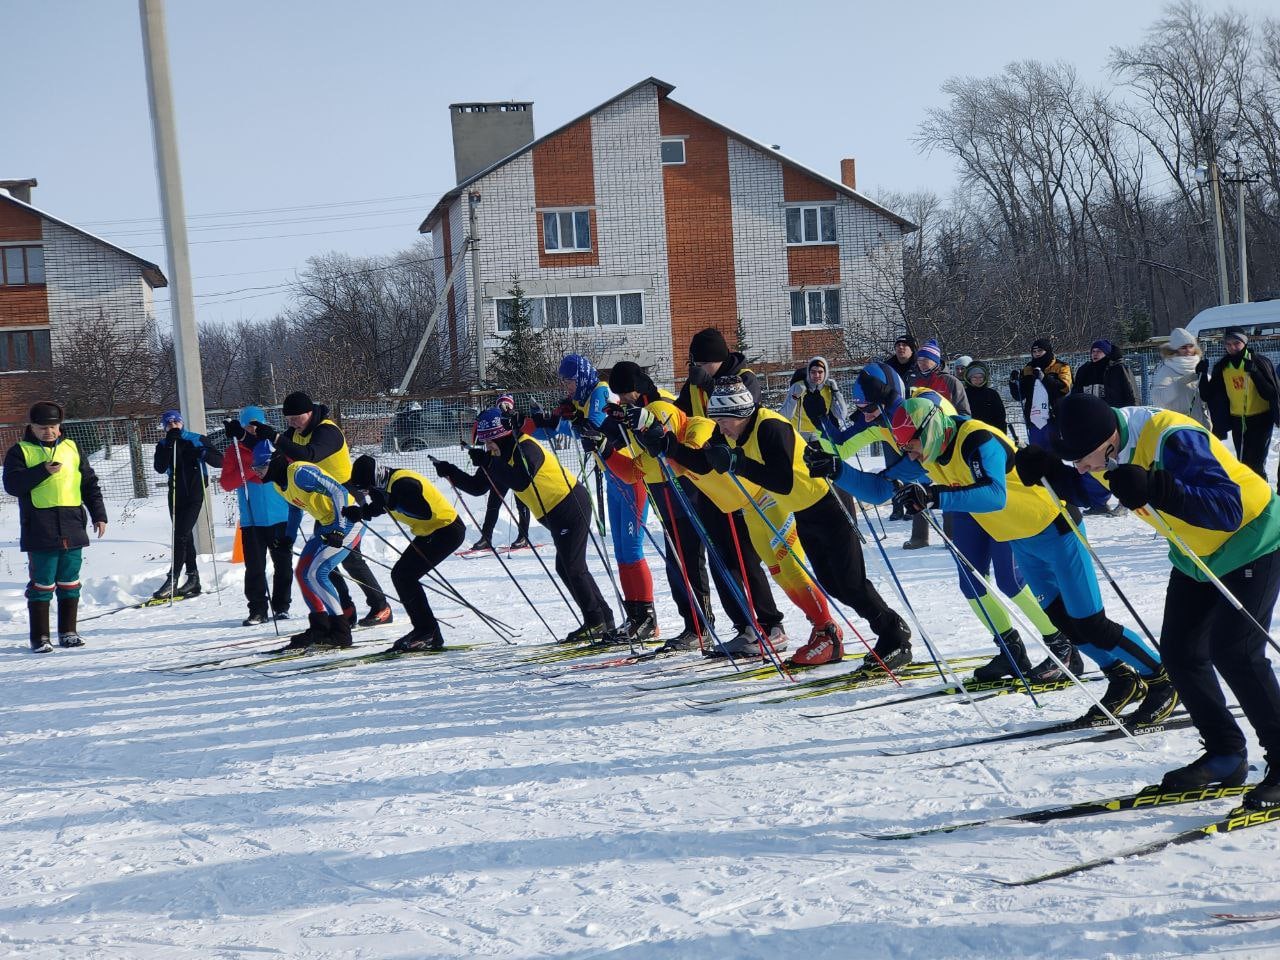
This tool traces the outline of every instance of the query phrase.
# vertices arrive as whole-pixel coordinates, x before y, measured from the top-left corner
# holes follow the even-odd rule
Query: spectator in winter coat
[[[1237,457],[1257,473],[1265,476],[1265,465],[1273,428],[1280,424],[1280,390],[1273,365],[1266,356],[1248,349],[1248,336],[1240,327],[1231,327],[1224,334],[1223,344],[1226,355],[1216,363],[1208,377],[1202,376],[1208,362],[1202,358],[1197,368],[1202,375],[1199,386],[1200,394],[1208,407],[1214,434],[1221,439],[1231,436]]]
[[[1198,389],[1199,373],[1197,369],[1203,354],[1196,337],[1184,328],[1176,328],[1171,331],[1168,342],[1160,347],[1162,362],[1154,371],[1151,392],[1151,405],[1186,415],[1205,427],[1209,427],[1209,417]]]
[[[916,352],[918,344],[914,337],[909,334],[904,334],[895,341],[893,351],[884,361],[890,365],[901,379],[905,382],[915,369]]]
[[[972,413],[964,385],[954,376],[946,372],[942,362],[942,352],[936,340],[931,338],[917,351],[915,365],[905,382],[908,396],[926,391],[933,392],[949,401],[957,414],[968,416]],[[910,537],[903,545],[904,550],[919,549],[929,546],[929,526],[925,515],[920,511],[911,516],[912,532]],[[949,518],[943,513],[944,524],[949,523]],[[950,526],[944,531],[950,536]],[[900,510],[899,504],[894,508]]]
[[[825,357],[815,356],[803,367],[794,372],[786,399],[780,409],[780,413],[795,424],[798,430],[806,440],[818,438],[824,431],[823,421],[829,417],[833,428],[839,429],[843,427],[847,418],[846,405],[838,384],[829,377],[829,368]]]
[[[1032,342],[1030,360],[1020,371],[1016,369],[1010,372],[1009,388],[1011,398],[1022,404],[1028,433],[1028,442],[1049,449],[1056,435],[1056,406],[1070,391],[1072,379],[1070,366],[1056,359],[1051,341],[1047,338],[1039,338]]]
[[[336,422],[330,418],[328,406],[314,403],[305,392],[296,391],[287,395],[281,408],[288,429],[281,433],[264,423],[254,423],[257,438],[271,441],[287,460],[314,463],[340,483],[346,483],[351,476],[352,462],[345,435]],[[370,607],[370,613],[358,621],[359,626],[375,626],[392,622],[392,612],[372,572],[364,559],[358,541],[342,557],[341,566],[357,583]],[[334,569],[334,585],[348,620],[354,620],[355,610],[345,583],[340,574]]]
[[[985,363],[971,360],[965,365],[966,393],[973,418],[995,427],[1005,434],[1009,434],[1009,426],[1003,398],[990,385],[989,371]]]
[[[486,509],[481,526],[481,537],[470,546],[471,551],[493,551],[492,540],[493,534],[504,499],[497,494],[496,490],[490,488],[487,496]],[[509,549],[513,550],[531,547],[528,535],[531,514],[522,501],[516,498],[517,526],[517,534]],[[514,396],[504,393],[497,398],[496,407],[506,416],[510,418],[514,430],[517,419]],[[472,438],[474,450],[476,440],[473,426]],[[484,463],[476,463],[482,468]]]
[[[167,579],[153,594],[154,600],[176,597],[184,598],[198,596],[202,590],[196,560],[194,528],[204,504],[208,479],[208,466],[221,467],[223,455],[210,444],[207,437],[185,430],[182,415],[178,410],[167,410],[160,420],[166,435],[156,444],[153,466],[156,472],[168,476],[168,504],[173,524],[172,545],[172,564]],[[188,575],[179,587],[178,580],[184,566]]]
[[[243,622],[244,627],[264,623],[271,617],[278,620],[287,619],[291,600],[291,583],[293,575],[293,539],[287,538],[288,505],[276,485],[263,483],[251,468],[256,437],[251,432],[253,422],[265,422],[266,414],[260,407],[249,406],[242,409],[238,418],[225,421],[224,428],[229,444],[223,456],[223,466],[219,479],[222,490],[237,494],[239,523],[245,567],[244,593],[248,604],[248,616]],[[267,586],[266,565],[268,553],[272,561],[273,575],[270,593]]]
[[[22,439],[8,450],[3,465],[3,490],[19,501],[20,549],[28,555],[29,580],[26,591],[32,652],[50,652],[50,604],[56,590],[58,598],[58,623],[59,645],[66,648],[84,645],[76,629],[83,548],[89,545],[86,521],[86,507],[99,539],[106,533],[107,517],[98,480],[88,461],[82,459],[75,441],[61,436],[62,408],[56,403],[45,401],[34,404]]]
[[[1110,407],[1121,408],[1137,405],[1138,401],[1136,386],[1132,371],[1123,357],[1123,353],[1119,346],[1106,339],[1098,339],[1091,344],[1090,360],[1077,369],[1070,392],[1100,396]]]

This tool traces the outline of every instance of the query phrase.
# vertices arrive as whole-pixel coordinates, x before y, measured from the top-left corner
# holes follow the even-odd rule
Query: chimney
[[[457,183],[461,182],[532,142],[534,138],[532,102],[459,103],[450,105],[451,121]]]
[[[842,183],[852,190],[856,190],[856,163],[854,158],[843,158],[840,163],[840,178]]]
[[[35,178],[19,179],[0,180],[0,189],[6,192],[15,199],[27,204],[31,204],[31,190],[39,184]]]

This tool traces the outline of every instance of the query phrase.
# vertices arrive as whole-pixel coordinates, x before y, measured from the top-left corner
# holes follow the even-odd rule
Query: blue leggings
[[[345,536],[343,547],[332,547],[322,542],[318,531],[304,546],[295,568],[295,574],[305,602],[311,612],[338,615],[342,613],[342,603],[329,577],[360,541],[363,533],[363,526],[356,526]]]
[[[996,541],[969,513],[951,513],[953,524],[951,538],[958,551],[985,577],[993,568],[998,589],[1007,597],[1015,597],[1025,586],[1014,559],[1011,543]],[[967,599],[977,599],[988,593],[986,584],[978,580],[968,568],[957,560],[960,590]]]
[[[1010,542],[1019,569],[1040,603],[1077,648],[1104,669],[1120,661],[1128,664],[1144,677],[1152,676],[1161,670],[1160,655],[1131,629],[1120,625],[1106,616],[1096,576],[1087,549],[1070,530],[1060,530],[1055,522],[1038,535]]]
[[[613,472],[608,471],[606,483],[607,492],[606,498],[615,559],[620,564],[636,563],[643,559],[644,532],[641,526],[647,521],[648,505],[645,487],[642,483],[628,484],[619,479]]]

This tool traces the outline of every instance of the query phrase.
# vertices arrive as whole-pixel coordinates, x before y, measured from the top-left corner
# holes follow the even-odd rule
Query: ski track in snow
[[[514,654],[466,614],[445,624],[446,642],[484,644],[483,649],[321,673],[271,677],[271,667],[180,674],[146,668],[221,655],[195,648],[257,636],[274,645],[271,627],[243,628],[242,567],[230,567],[225,497],[215,497],[222,595],[86,621],[87,648],[36,657],[25,652],[25,565],[16,543],[16,505],[5,500],[0,515],[12,539],[0,543],[0,615],[12,636],[0,655],[7,705],[0,746],[0,957],[57,958],[768,958],[1139,958],[1280,956],[1280,925],[1217,923],[1209,913],[1274,911],[1280,832],[1262,827],[1030,888],[1001,889],[991,879],[1024,877],[1194,825],[1227,808],[1224,803],[886,842],[861,833],[946,823],[1134,790],[1198,754],[1194,731],[1052,751],[1034,741],[914,757],[884,758],[876,747],[982,735],[989,728],[959,697],[817,721],[798,714],[898,695],[888,686],[773,706],[746,699],[707,715],[684,706],[683,697],[744,689],[724,683],[636,694],[633,682],[679,665],[677,659],[602,671],[488,669]],[[162,576],[169,530],[162,497],[126,510],[112,503],[109,537],[86,552],[83,618],[148,594]],[[889,524],[887,549],[942,655],[987,653],[990,643],[960,597],[945,549],[901,553],[909,524]],[[1168,566],[1165,547],[1135,518],[1090,520],[1095,545],[1144,617],[1158,627]],[[447,559],[441,570],[475,602],[521,628],[522,645],[547,639],[495,561]],[[1040,711],[1019,695],[984,702],[984,713],[1006,728],[1065,719],[1086,709],[1083,693],[1046,694]],[[577,625],[529,553],[505,557],[557,631]],[[874,544],[866,546],[868,569],[893,607],[901,609]],[[659,561],[651,554],[663,626],[678,625]],[[392,641],[408,629],[398,605],[396,623],[355,637]],[[802,617],[787,610],[794,649],[808,634]],[[388,546],[365,537],[371,559],[394,562]],[[1110,614],[1130,621],[1104,584]],[[297,590],[289,632],[303,625]]]

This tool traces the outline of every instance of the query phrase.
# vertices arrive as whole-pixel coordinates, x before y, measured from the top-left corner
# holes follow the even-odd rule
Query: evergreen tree
[[[556,385],[555,364],[549,349],[549,341],[544,332],[533,327],[533,306],[520,284],[517,275],[508,291],[509,299],[501,304],[500,309],[507,327],[500,346],[495,349],[489,363],[488,380],[508,390],[534,390],[545,389]]]

